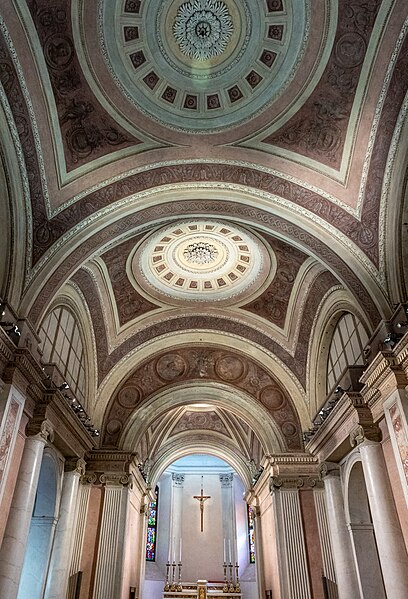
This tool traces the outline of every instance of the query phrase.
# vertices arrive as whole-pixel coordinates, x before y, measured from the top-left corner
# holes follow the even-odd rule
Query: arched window
[[[44,363],[55,363],[63,374],[73,394],[81,403],[85,403],[85,392],[86,388],[85,371],[85,361],[82,341],[79,328],[72,313],[67,309],[63,307],[58,307],[48,314],[44,320],[40,329],[39,334],[41,340],[40,347],[42,351],[42,358]]]
[[[341,374],[347,366],[353,365],[364,364],[363,349],[368,341],[368,337],[362,324],[359,319],[350,312],[340,318],[334,331],[329,351],[327,374],[327,392],[329,392],[336,384]]]

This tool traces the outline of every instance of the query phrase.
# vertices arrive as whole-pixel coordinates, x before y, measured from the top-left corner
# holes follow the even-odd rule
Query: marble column
[[[316,515],[322,556],[323,568],[323,574],[326,580],[327,590],[329,599],[337,599],[338,596],[337,589],[332,551],[327,514],[325,499],[324,494],[324,489],[315,487],[313,490],[314,501],[316,510]]]
[[[223,532],[223,538],[225,543],[226,561],[235,564],[237,560],[236,541],[236,531],[235,504],[233,494],[233,476],[232,472],[227,474],[220,474],[219,476],[221,487],[221,503]]]
[[[279,556],[279,565],[282,596],[294,599],[312,599],[310,585],[303,527],[298,487],[296,480],[283,480],[274,476],[271,481],[271,489],[274,501],[274,510]]]
[[[84,460],[72,460],[65,463],[65,468],[58,520],[51,557],[44,599],[65,599],[67,592],[69,572],[71,560],[77,511],[77,501],[80,475],[84,474],[85,464]]]
[[[381,565],[383,578],[387,596],[393,599],[406,599],[408,592],[408,557],[395,506],[381,444],[377,442],[365,439],[359,446],[367,492],[377,544],[379,558]]]
[[[78,510],[75,528],[73,545],[69,576],[67,599],[70,599],[75,597],[78,573],[80,569],[85,532],[91,486],[91,484],[88,479],[90,477],[83,476],[79,485],[78,500]]]
[[[323,477],[327,512],[334,565],[338,590],[339,599],[362,599],[360,588],[353,558],[353,550],[350,537],[345,518],[343,494],[340,476],[340,469],[338,464],[324,462],[321,467],[321,472]]]
[[[262,528],[262,523],[260,514],[260,510],[258,506],[253,507],[254,532],[255,550],[255,557],[256,575],[258,591],[258,599],[264,599],[265,595],[264,561],[263,555]]]
[[[172,486],[171,509],[171,516],[169,540],[169,550],[168,554],[170,562],[176,561],[178,564],[179,558],[180,540],[182,536],[182,517],[183,495],[183,491],[185,476],[184,474],[172,473]]]
[[[36,428],[36,433],[26,438],[18,475],[2,545],[0,552],[0,596],[9,599],[16,599],[21,576],[33,509],[37,488],[43,453],[48,438],[52,438],[53,431],[49,421],[43,421]]]
[[[107,474],[100,477],[101,483],[105,485],[100,532],[93,593],[93,599],[121,598],[127,520],[130,477],[125,474]]]

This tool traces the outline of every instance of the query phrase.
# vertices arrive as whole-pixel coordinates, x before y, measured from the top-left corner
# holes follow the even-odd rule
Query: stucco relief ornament
[[[173,28],[173,33],[179,45],[181,52],[191,58],[203,61],[221,54],[226,48],[233,32],[233,23],[226,4],[219,0],[192,0],[181,5],[178,10]]]

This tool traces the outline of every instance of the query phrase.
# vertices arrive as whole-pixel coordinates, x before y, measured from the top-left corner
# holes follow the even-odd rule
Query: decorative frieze
[[[324,484],[319,476],[312,477],[308,476],[288,477],[272,476],[270,480],[270,491],[273,492],[282,489],[286,490],[301,489],[307,490],[305,489],[322,488]]]

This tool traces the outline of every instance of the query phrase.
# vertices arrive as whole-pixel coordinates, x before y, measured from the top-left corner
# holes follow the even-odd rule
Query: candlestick
[[[231,541],[230,539],[228,540],[229,546],[229,563],[233,562],[232,561],[231,548]]]
[[[169,578],[170,566],[170,562],[169,559],[166,565],[166,580],[165,584],[164,589],[165,592],[170,590]]]
[[[174,564],[176,562],[175,551],[175,538],[173,535],[173,560]]]
[[[223,592],[226,593],[228,592],[227,572],[227,565],[225,559],[224,561],[223,567],[224,573],[224,581]]]
[[[223,560],[225,564],[226,561],[226,540],[224,537],[223,542]]]
[[[229,565],[230,573],[230,579],[229,590],[230,592],[234,592],[235,588],[233,581],[233,565],[231,561],[230,561]]]
[[[172,566],[172,583],[170,589],[172,591],[176,591],[175,575],[176,565],[175,561],[173,561]]]
[[[178,565],[178,581],[177,590],[178,592],[182,592],[181,576],[181,572],[182,566],[181,559]]]
[[[236,593],[240,593],[241,592],[239,578],[239,566],[237,562],[236,562],[235,566],[236,572],[236,578],[235,591]]]
[[[182,558],[182,539],[180,536],[179,545],[179,561],[181,564]]]

